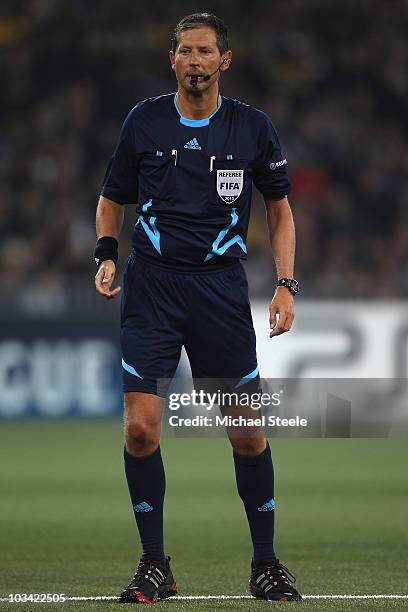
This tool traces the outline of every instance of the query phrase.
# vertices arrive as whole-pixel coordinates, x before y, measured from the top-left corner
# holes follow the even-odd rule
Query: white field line
[[[302,598],[311,600],[326,599],[367,600],[378,600],[397,599],[408,600],[408,594],[380,594],[364,595],[342,594],[328,594],[326,595],[302,595]],[[178,600],[190,601],[205,600],[234,600],[255,599],[250,595],[191,595],[183,596],[178,595],[170,597],[167,601]],[[117,596],[76,596],[72,597],[66,597],[65,601],[98,601],[117,600]],[[10,602],[9,598],[0,598],[0,602]],[[56,602],[26,602],[29,603],[58,603]],[[19,601],[15,603],[18,605]]]

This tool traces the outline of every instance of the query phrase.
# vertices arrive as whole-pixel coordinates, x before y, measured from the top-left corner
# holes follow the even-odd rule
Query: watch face
[[[296,294],[298,291],[298,285],[297,281],[293,280],[291,280],[290,283],[290,289],[293,294]]]

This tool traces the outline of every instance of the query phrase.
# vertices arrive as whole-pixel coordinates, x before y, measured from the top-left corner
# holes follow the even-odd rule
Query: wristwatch
[[[290,278],[282,278],[278,280],[277,286],[283,286],[287,288],[291,293],[292,295],[296,295],[298,293],[299,289],[299,284],[297,280]]]

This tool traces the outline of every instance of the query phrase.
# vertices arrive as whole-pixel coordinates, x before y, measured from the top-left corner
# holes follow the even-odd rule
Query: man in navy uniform
[[[112,289],[118,255],[118,240],[126,205],[137,204],[138,217],[133,232],[132,251],[126,265],[121,308],[121,334],[125,416],[125,472],[144,554],[133,578],[120,595],[121,602],[152,603],[176,593],[176,586],[163,545],[164,469],[158,441],[164,401],[157,380],[173,377],[184,344],[194,379],[226,379],[235,381],[235,388],[260,383],[246,276],[240,261],[248,256],[246,242],[253,182],[265,199],[270,241],[279,281],[270,305],[270,337],[289,331],[294,318],[293,297],[299,287],[293,278],[295,242],[293,219],[287,197],[290,189],[287,167],[274,126],[265,113],[237,100],[220,96],[219,76],[228,70],[232,59],[225,23],[214,15],[201,13],[184,17],[175,28],[169,62],[178,82],[178,92],[140,101],[127,116],[105,176],[96,215],[97,239],[95,258],[98,268],[95,280],[97,292],[109,299],[116,297],[121,288]],[[263,436],[231,436],[237,485],[248,519],[253,548],[249,589],[254,597],[279,601],[300,600],[293,577],[277,558],[274,549],[274,473],[269,445]]]

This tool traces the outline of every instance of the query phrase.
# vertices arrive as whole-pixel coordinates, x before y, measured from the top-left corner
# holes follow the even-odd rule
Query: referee
[[[259,385],[256,346],[245,273],[240,261],[248,256],[246,243],[253,183],[264,196],[271,247],[279,279],[270,307],[270,338],[290,330],[294,317],[293,297],[299,286],[293,278],[295,239],[293,219],[287,197],[290,189],[286,160],[282,154],[277,134],[267,114],[238,100],[222,97],[219,88],[219,76],[229,69],[232,59],[225,22],[210,13],[198,13],[183,18],[175,28],[169,62],[178,82],[177,92],[139,101],[126,118],[106,172],[96,215],[97,243],[94,256],[99,269],[95,278],[96,291],[110,300],[118,295],[121,287],[112,288],[118,256],[118,240],[124,217],[124,205],[137,205],[137,218],[132,237],[132,250],[125,267],[121,308],[121,337],[125,417],[125,471],[143,551],[135,576],[120,594],[120,602],[154,603],[178,592],[163,544],[163,506],[165,490],[165,475],[159,443],[164,400],[157,380],[173,377],[184,344],[194,379],[224,379],[235,381],[234,388]],[[233,450],[237,487],[248,518],[253,547],[249,589],[254,597],[277,601],[300,600],[292,575],[277,558],[274,549],[274,475],[270,447],[263,434],[251,437],[234,435],[228,430]]]

